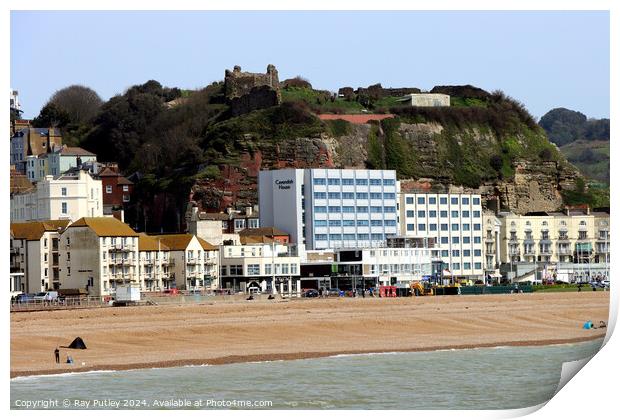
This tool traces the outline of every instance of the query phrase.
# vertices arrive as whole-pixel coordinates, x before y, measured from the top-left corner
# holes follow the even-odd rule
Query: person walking
[[[54,350],[55,360],[57,364],[60,363],[60,352],[58,348],[57,348]]]

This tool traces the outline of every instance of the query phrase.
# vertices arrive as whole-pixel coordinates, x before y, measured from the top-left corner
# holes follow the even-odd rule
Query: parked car
[[[166,289],[162,292],[165,294],[173,295],[177,295],[178,293],[178,289],[174,288],[169,288],[171,289]]]
[[[338,288],[330,288],[328,291],[328,296],[340,296],[341,292],[342,291]]]
[[[319,296],[319,292],[315,289],[308,289],[303,293],[303,297],[310,298],[315,298]]]
[[[18,303],[29,303],[34,302],[34,294],[29,294],[23,293],[17,296],[16,295],[15,302]]]

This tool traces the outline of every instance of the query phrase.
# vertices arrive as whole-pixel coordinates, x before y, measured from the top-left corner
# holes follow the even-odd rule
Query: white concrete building
[[[301,291],[299,282],[300,268],[300,259],[294,246],[273,242],[271,243],[260,243],[244,245],[228,245],[222,247],[221,264],[221,287],[235,291],[249,292],[256,291],[297,295]]]
[[[140,233],[138,239],[139,248],[138,271],[138,280],[142,291],[161,291],[167,288],[171,280],[171,276],[169,271],[170,253],[169,247],[156,238]]]
[[[11,224],[11,278],[13,282],[11,286],[11,293],[36,293],[60,288],[59,261],[59,243],[60,233],[67,225],[69,221],[53,220],[44,222],[37,222],[15,223]]]
[[[112,217],[84,217],[69,225],[60,236],[60,277],[62,289],[86,289],[90,295],[100,296],[114,294],[117,286],[133,284],[138,284],[138,234],[127,225]]]
[[[390,170],[338,169],[283,169],[271,171],[260,171],[259,179],[260,226],[274,226],[290,234],[292,242],[307,250],[352,247],[371,247],[385,244],[386,237],[398,235],[399,231],[397,211],[399,187],[395,171]]]
[[[191,234],[169,234],[152,236],[153,240],[159,240],[169,248],[169,280],[164,281],[164,288],[177,288],[183,290],[210,290],[219,288],[219,249],[206,241]]]
[[[483,211],[483,224],[484,246],[484,253],[485,257],[484,266],[484,271],[485,279],[497,279],[501,277],[499,268],[501,260],[500,255],[500,246],[501,228],[502,224],[500,219],[491,211]]]
[[[419,107],[441,107],[450,106],[450,96],[446,94],[434,93],[412,93],[404,96],[400,101],[410,106]]]
[[[402,235],[424,238],[434,238],[440,249],[440,257],[453,276],[481,279],[484,273],[483,263],[482,224],[483,224],[481,198],[480,194],[418,193],[400,195],[400,226]]]
[[[77,171],[64,174],[55,179],[51,176],[47,176],[29,191],[12,195],[10,200],[11,222],[20,222],[42,220],[69,220],[74,221],[83,217],[99,217],[103,215],[102,184],[100,180],[93,179],[87,171]]]

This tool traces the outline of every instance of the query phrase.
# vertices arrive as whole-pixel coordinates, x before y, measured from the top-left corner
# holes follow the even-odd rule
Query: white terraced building
[[[483,220],[482,215],[481,197],[479,194],[429,193],[400,194],[400,226],[402,235],[424,238],[434,238],[440,250],[440,257],[447,268],[453,276],[480,279],[484,275],[483,258],[482,227]]]
[[[394,170],[334,169],[282,169],[284,170],[260,171],[259,179],[260,226],[273,226],[288,232],[293,243],[297,243],[300,249],[315,250],[337,248],[363,248],[384,246],[387,237],[399,235],[398,214],[398,196],[400,186]]]

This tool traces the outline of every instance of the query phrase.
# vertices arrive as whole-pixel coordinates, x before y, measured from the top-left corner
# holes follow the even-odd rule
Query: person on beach
[[[69,355],[67,355],[67,358],[66,363],[69,364],[73,364],[73,358]]]
[[[57,364],[60,363],[60,352],[58,348],[58,347],[54,350],[55,360]]]

